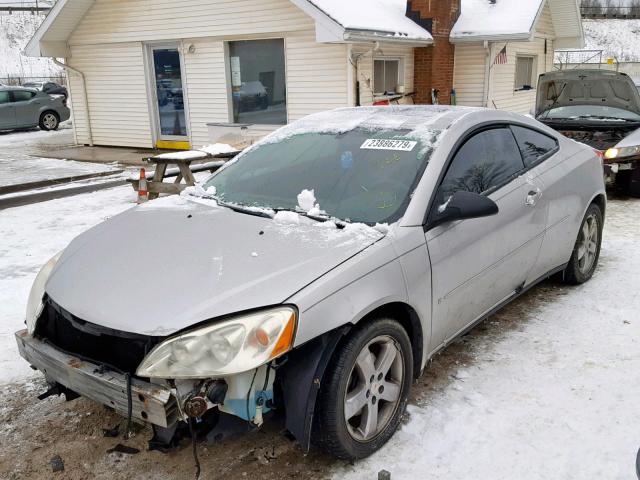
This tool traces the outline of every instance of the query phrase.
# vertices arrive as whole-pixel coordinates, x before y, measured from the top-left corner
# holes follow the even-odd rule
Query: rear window
[[[0,91],[0,104],[4,104],[9,102],[9,96],[7,91]]]
[[[512,130],[522,154],[524,162],[526,167],[530,167],[536,164],[557,148],[558,144],[556,140],[546,135],[527,128],[516,126],[511,126]]]
[[[17,90],[12,92],[14,102],[28,101],[32,99],[35,95],[35,92],[27,91]]]

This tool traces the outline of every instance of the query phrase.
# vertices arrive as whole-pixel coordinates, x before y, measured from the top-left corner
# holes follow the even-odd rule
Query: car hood
[[[602,70],[567,70],[547,73],[540,75],[538,83],[535,117],[539,116],[551,108],[581,105],[595,105],[621,108],[640,114],[640,95],[632,80],[628,75],[618,72]]]
[[[640,145],[640,129],[636,129],[636,130],[629,134],[621,141],[614,147],[618,148],[637,146]]]
[[[46,292],[56,303],[82,320],[116,330],[155,336],[169,335],[206,320],[232,313],[281,303],[321,276],[382,238],[384,234],[366,225],[352,225],[340,231],[332,224],[318,223],[297,215],[287,216],[288,223],[238,212],[219,206],[212,200],[196,202],[180,197],[167,197],[130,210],[80,235],[67,247],[46,284]],[[297,218],[302,224],[290,223]]]

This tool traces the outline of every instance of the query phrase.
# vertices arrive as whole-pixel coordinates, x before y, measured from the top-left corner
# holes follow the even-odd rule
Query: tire
[[[46,131],[57,130],[59,126],[59,117],[57,113],[53,111],[46,111],[41,114],[39,121],[39,126],[41,129]]]
[[[601,248],[603,225],[603,216],[600,207],[594,203],[589,206],[581,225],[571,258],[563,273],[563,278],[566,283],[576,285],[582,284],[591,279],[597,267]]]
[[[323,379],[316,408],[313,425],[312,442],[328,453],[341,459],[354,460],[367,457],[379,449],[388,441],[398,428],[406,408],[413,375],[413,355],[410,340],[406,331],[397,321],[387,318],[381,318],[356,328],[336,350]],[[351,399],[351,408],[347,406],[347,398]],[[371,411],[377,415],[369,417]],[[375,418],[375,423],[369,420]]]

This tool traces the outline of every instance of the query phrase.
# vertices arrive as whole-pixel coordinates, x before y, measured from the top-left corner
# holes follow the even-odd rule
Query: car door
[[[453,193],[463,190],[486,195],[498,205],[499,213],[490,217],[450,222],[430,228],[427,221],[426,239],[432,268],[433,339],[435,348],[454,337],[473,322],[522,289],[540,249],[546,224],[545,210],[537,207],[542,192],[534,177],[526,174],[521,154],[509,126],[493,126],[470,134],[454,154],[435,194],[429,217],[442,207]]]
[[[551,135],[530,127],[513,125],[511,128],[522,151],[525,165],[544,187],[544,195],[541,199],[541,205],[548,210],[547,226],[540,254],[535,266],[530,275],[528,281],[533,282],[557,268],[567,261],[575,241],[575,226],[571,220],[575,215],[576,209],[581,209],[582,201],[576,191],[573,181],[579,182],[579,177],[573,169],[578,158],[574,157],[568,159],[561,153],[558,140]]]
[[[15,119],[16,127],[23,127],[37,125],[39,121],[39,112],[42,101],[39,96],[37,97],[35,92],[27,90],[13,90],[10,92],[12,99],[12,103],[15,109]]]
[[[4,129],[13,128],[15,125],[15,109],[11,101],[9,93],[6,89],[0,92],[0,129]]]

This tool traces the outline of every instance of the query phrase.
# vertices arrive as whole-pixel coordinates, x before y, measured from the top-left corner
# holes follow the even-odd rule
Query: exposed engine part
[[[584,143],[596,149],[604,151],[613,147],[623,139],[629,132],[618,129],[616,130],[560,130],[560,133],[567,137],[579,142]]]
[[[219,411],[230,414],[235,415],[249,422],[253,422],[258,412],[258,407],[262,408],[260,414],[263,415],[269,412],[273,403],[273,386],[275,375],[271,366],[263,365],[257,369],[228,377],[224,377],[228,386],[228,390],[225,397],[224,403],[219,405]]]
[[[197,418],[202,416],[208,409],[208,403],[206,398],[197,394],[188,397],[185,401],[183,405],[183,409],[186,415],[191,418]]]
[[[228,387],[227,383],[223,380],[215,380],[207,385],[206,390],[206,396],[211,403],[216,405],[220,405],[224,403],[225,398],[228,391]]]

